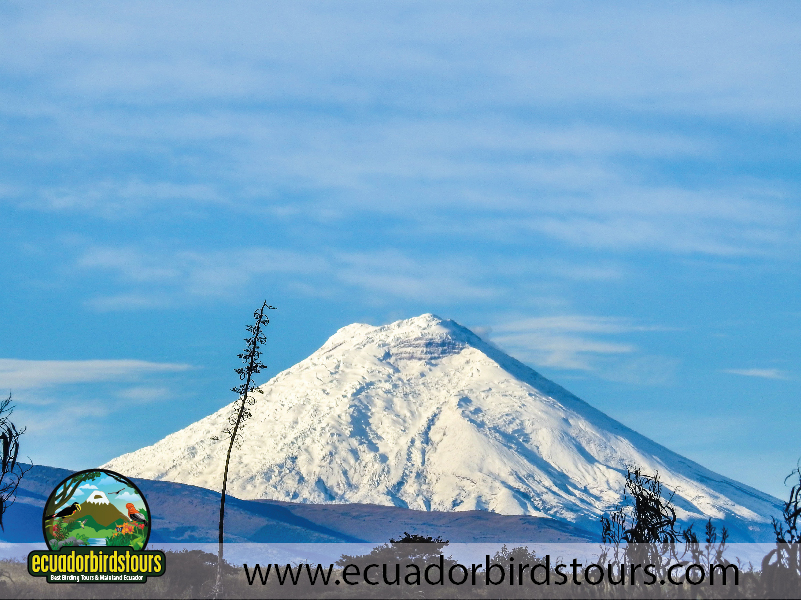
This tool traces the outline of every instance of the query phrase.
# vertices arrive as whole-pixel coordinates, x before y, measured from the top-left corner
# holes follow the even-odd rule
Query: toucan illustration
[[[72,504],[51,515],[45,517],[45,520],[49,520],[55,518],[64,518],[69,517],[75,514],[76,512],[81,510],[80,504],[74,501]]]
[[[128,516],[131,521],[138,523],[147,524],[147,520],[135,507],[132,503],[127,503],[126,507],[128,510]]]

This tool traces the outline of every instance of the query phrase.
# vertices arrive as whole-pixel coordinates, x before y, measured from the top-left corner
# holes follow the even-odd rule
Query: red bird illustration
[[[147,522],[146,518],[139,512],[138,512],[133,503],[127,503],[126,507],[128,510],[128,518],[135,523],[139,523],[146,524]]]

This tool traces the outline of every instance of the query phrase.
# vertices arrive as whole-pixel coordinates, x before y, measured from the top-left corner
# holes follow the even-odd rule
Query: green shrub
[[[118,533],[106,538],[108,546],[129,546],[136,550],[138,550],[142,548],[144,540],[140,534],[134,533],[125,533],[127,534]]]

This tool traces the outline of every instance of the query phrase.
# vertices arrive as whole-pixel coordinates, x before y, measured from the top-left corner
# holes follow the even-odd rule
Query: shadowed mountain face
[[[620,501],[627,465],[637,465],[647,473],[658,472],[668,494],[673,492],[679,518],[687,522],[711,518],[728,527],[736,540],[771,539],[770,517],[779,514],[779,500],[713,472],[661,446],[617,422],[457,324],[430,314],[380,327],[355,323],[338,331],[316,353],[265,383],[244,432],[242,448],[233,454],[228,487],[239,498],[314,503],[357,503],[446,512],[483,510],[508,515],[523,515],[556,518],[592,531],[597,529],[598,517]],[[112,460],[103,466],[129,476],[178,482],[216,489],[220,484],[226,445],[211,439],[223,430],[233,407],[228,406],[150,446]]]
[[[384,543],[406,531],[420,535],[441,536],[454,542],[489,542],[530,541],[566,543],[596,541],[600,536],[552,519],[524,516],[506,516],[476,511],[455,513],[423,512],[393,507],[351,504],[312,505],[269,501],[250,501],[229,497],[226,502],[226,541],[268,543]],[[151,543],[217,543],[220,493],[203,488],[176,483],[135,479],[135,483],[145,496],[152,511]],[[58,483],[72,473],[67,470],[36,465],[24,478],[18,490],[17,500],[4,516],[5,531],[0,532],[0,540],[15,543],[41,543],[43,539],[41,520],[43,508],[49,494]]]

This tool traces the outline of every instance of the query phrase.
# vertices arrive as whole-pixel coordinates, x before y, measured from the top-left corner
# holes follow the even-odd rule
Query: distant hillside
[[[518,515],[507,516],[481,511],[470,511],[455,513],[410,510],[401,508],[360,504],[320,505],[290,503],[274,501],[248,501],[229,497],[226,503],[226,540],[233,542],[288,543],[382,543],[407,531],[424,535],[440,536],[453,542],[577,542],[596,541],[599,536],[553,519]],[[218,535],[219,493],[203,488],[177,483],[136,479],[134,481],[147,499],[152,515],[151,543],[215,543]],[[18,490],[17,501],[4,516],[5,532],[0,532],[0,540],[14,543],[43,541],[41,523],[43,506],[53,488],[72,471],[36,465],[24,478]]]

